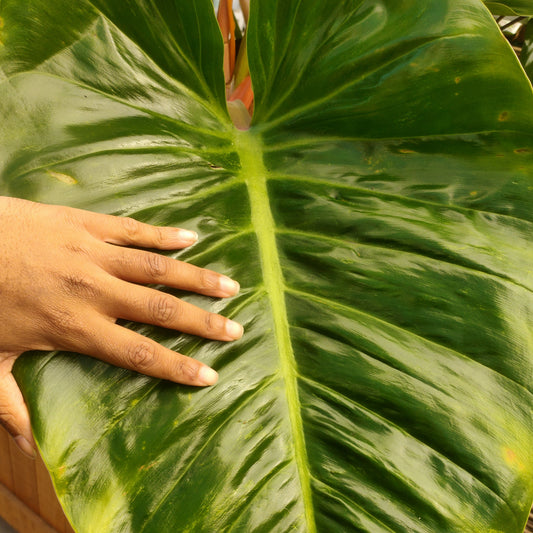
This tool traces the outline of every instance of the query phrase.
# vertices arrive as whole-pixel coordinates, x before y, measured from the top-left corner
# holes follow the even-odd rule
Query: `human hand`
[[[11,371],[16,358],[27,350],[62,350],[87,354],[121,367],[180,383],[199,386],[212,385],[217,381],[217,373],[203,363],[172,351],[153,341],[115,323],[118,318],[156,325],[216,340],[229,341],[241,338],[243,331],[242,326],[217,314],[210,313],[167,294],[138,284],[155,283],[215,297],[233,297],[239,290],[239,284],[225,276],[151,252],[123,247],[128,245],[165,250],[185,248],[196,241],[196,234],[183,230],[150,226],[128,218],[115,217],[64,207],[40,204],[13,198],[0,197],[0,423],[10,432],[21,449],[33,455],[33,442],[28,411]]]

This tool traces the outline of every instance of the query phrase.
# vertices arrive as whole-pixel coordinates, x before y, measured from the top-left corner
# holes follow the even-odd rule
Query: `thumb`
[[[16,358],[14,356],[0,361],[0,424],[5,427],[14,439],[15,442],[22,452],[31,457],[35,457],[35,444],[32,435],[29,414],[25,403],[23,397],[11,371],[13,365]]]

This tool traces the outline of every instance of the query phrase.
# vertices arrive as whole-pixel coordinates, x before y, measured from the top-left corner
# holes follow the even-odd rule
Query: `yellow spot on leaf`
[[[50,176],[64,183],[69,185],[73,185],[78,183],[76,179],[69,175],[62,173],[49,170],[48,169],[47,174]]]
[[[499,115],[498,120],[501,122],[508,120],[509,114],[509,112],[508,111],[504,111]]]
[[[505,458],[507,462],[514,462],[516,459],[516,455],[512,449],[506,448],[505,451]]]
[[[416,153],[415,151],[408,149],[399,149],[398,151],[403,154],[409,154]]]
[[[470,194],[471,197],[477,196],[478,192],[476,191],[471,191]]]
[[[66,466],[64,465],[62,465],[55,470],[55,474],[58,478],[63,477],[66,471]]]
[[[459,84],[461,80],[461,77],[458,76],[457,78],[456,76],[454,80],[456,84]]]
[[[157,465],[157,461],[154,461],[148,464],[142,465],[141,465],[138,470],[140,471],[144,471],[149,470],[155,466]]]
[[[514,153],[518,154],[523,153],[530,153],[531,151],[531,149],[527,148],[518,148],[514,150]]]
[[[504,446],[503,450],[503,457],[507,465],[511,467],[516,470],[523,470],[523,464],[520,460],[515,452],[510,448]]]

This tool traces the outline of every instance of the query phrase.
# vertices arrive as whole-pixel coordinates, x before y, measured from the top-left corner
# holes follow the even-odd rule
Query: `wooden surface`
[[[47,533],[56,533],[57,531],[48,524],[28,507],[9,490],[4,485],[0,484],[0,508],[2,511],[2,517],[6,522],[14,527],[17,531],[22,532]]]
[[[4,429],[0,427],[0,516],[20,533],[74,533],[58,502],[48,473],[40,457],[34,460],[25,456],[17,447]]]
[[[533,510],[532,513],[531,512],[525,531],[527,533],[533,533]]]

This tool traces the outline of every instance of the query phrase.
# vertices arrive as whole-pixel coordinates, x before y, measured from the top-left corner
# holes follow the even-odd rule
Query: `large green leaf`
[[[199,231],[201,242],[176,257],[227,273],[242,283],[241,295],[228,302],[183,294],[184,298],[243,322],[247,333],[238,343],[220,344],[141,325],[127,324],[169,347],[202,359],[221,373],[217,386],[200,390],[158,381],[73,354],[29,354],[18,360],[16,374],[30,408],[35,435],[68,516],[79,532],[261,531],[520,532],[533,500],[532,338],[533,294],[533,96],[527,79],[484,5],[476,0],[265,0],[253,2],[247,45],[257,103],[251,130],[237,131],[225,111],[221,40],[209,0],[100,0],[72,9],[66,0],[30,0],[22,11],[19,0],[4,0],[1,5],[4,79],[1,86],[0,161],[1,193],[135,217],[151,223],[182,226]]]

